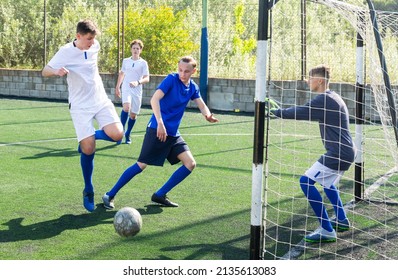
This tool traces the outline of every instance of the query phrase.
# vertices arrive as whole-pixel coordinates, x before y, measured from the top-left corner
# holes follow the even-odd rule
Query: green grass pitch
[[[189,177],[169,193],[170,198],[180,204],[179,208],[168,208],[157,206],[150,201],[151,195],[165,182],[178,166],[172,166],[166,162],[163,168],[150,166],[142,173],[137,176],[120,191],[115,200],[116,209],[112,211],[103,209],[101,196],[112,187],[125,169],[135,163],[139,154],[146,126],[151,114],[150,108],[143,108],[132,133],[132,145],[117,145],[103,141],[97,141],[94,176],[96,210],[90,214],[82,207],[82,195],[83,183],[75,134],[66,103],[45,101],[1,98],[0,103],[0,193],[2,197],[0,223],[0,260],[249,260],[250,224],[254,118],[252,114],[218,113],[219,123],[213,124],[207,123],[198,110],[187,110],[179,130],[190,147],[198,166]],[[270,137],[270,154],[267,202],[267,233],[272,239],[266,240],[265,249],[280,257],[301,241],[304,233],[317,228],[317,223],[298,185],[298,178],[323,152],[317,125],[305,123],[301,126],[293,121],[271,120]],[[397,259],[397,206],[382,207],[377,204],[365,204],[358,205],[347,213],[355,226],[354,230],[340,234],[338,243],[306,248],[300,259],[379,259],[384,257]],[[122,238],[114,231],[113,218],[117,210],[126,206],[135,208],[142,214],[143,224],[141,232],[132,238]],[[340,185],[344,203],[353,198],[353,167]],[[367,147],[377,152],[381,162],[366,161],[368,170],[377,171],[380,166],[389,169],[388,155],[382,154],[381,148]],[[397,200],[396,183],[398,179],[396,175],[391,177],[390,183],[382,186],[382,194]],[[366,133],[369,138],[378,139],[375,145],[383,145],[379,130],[370,126]],[[374,181],[384,173],[380,172],[365,180]],[[122,107],[116,107],[119,114]]]
[[[9,99],[0,99],[0,141],[1,169],[0,192],[3,198],[0,221],[0,259],[45,260],[53,259],[68,260],[103,259],[192,259],[249,259],[252,144],[253,117],[234,114],[218,114],[219,124],[207,123],[198,110],[187,110],[180,129],[197,162],[197,167],[189,177],[169,193],[170,198],[180,204],[180,208],[166,208],[157,206],[150,201],[151,196],[168,178],[177,167],[166,162],[163,168],[150,166],[121,190],[115,200],[116,207],[114,211],[105,210],[102,205],[101,195],[111,188],[125,169],[136,162],[141,146],[145,129],[152,111],[147,108],[143,108],[132,134],[132,145],[117,145],[103,141],[97,141],[94,176],[96,210],[90,214],[82,207],[82,195],[83,183],[75,134],[66,103]],[[143,228],[137,236],[127,239],[118,236],[113,227],[113,218],[117,210],[125,206],[135,207],[143,217]]]

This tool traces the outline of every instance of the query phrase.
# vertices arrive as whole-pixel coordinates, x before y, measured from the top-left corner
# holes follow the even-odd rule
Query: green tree
[[[131,54],[129,45],[131,41],[138,38],[142,40],[144,44],[144,48],[142,56],[147,61],[152,74],[162,74],[175,71],[178,58],[185,55],[191,55],[199,46],[195,44],[190,35],[191,31],[186,29],[185,22],[188,21],[186,9],[175,13],[171,7],[162,6],[157,8],[153,8],[149,7],[141,10],[135,9],[127,9],[125,19],[128,24],[125,24],[125,39],[124,52],[126,57]],[[117,25],[115,24],[110,27],[109,32],[117,39]],[[117,45],[112,50],[111,55],[116,62],[117,56]]]
[[[247,39],[242,39],[242,37],[246,31],[246,27],[243,22],[244,13],[245,11],[245,7],[242,1],[235,7],[234,16],[235,14],[235,24],[234,29],[235,32],[233,38],[233,47],[234,45],[233,53],[239,55],[252,53],[256,46],[256,39],[255,39],[253,34]]]
[[[36,1],[32,0],[2,0],[0,6],[0,37],[1,41],[0,54],[0,67],[14,67],[19,65],[23,65],[26,67],[33,67],[41,66],[43,62],[43,23],[42,25],[43,14],[42,5],[37,5]]]
[[[51,58],[60,47],[66,43],[72,41],[75,37],[76,29],[76,25],[79,20],[86,18],[93,20],[101,31],[101,34],[97,38],[101,45],[101,51],[99,57],[99,68],[101,72],[116,72],[116,60],[112,61],[111,57],[108,55],[112,49],[116,44],[116,40],[113,35],[106,32],[110,25],[115,24],[117,20],[117,8],[113,5],[99,5],[99,2],[94,5],[90,1],[78,0],[74,0],[69,4],[65,3],[62,7],[62,12],[57,12],[58,18],[50,18],[49,21],[51,23],[48,29],[48,38],[47,42],[48,46],[48,57]],[[50,10],[48,14],[53,14]]]

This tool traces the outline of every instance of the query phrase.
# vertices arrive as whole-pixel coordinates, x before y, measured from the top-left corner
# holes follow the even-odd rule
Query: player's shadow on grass
[[[67,149],[63,149],[49,150],[32,156],[24,157],[20,158],[23,159],[37,159],[51,157],[69,157],[80,156],[80,155],[77,150],[77,148],[75,149],[65,148]],[[101,147],[96,149],[96,152],[102,151],[114,148],[117,145],[109,145],[107,146]]]
[[[70,214],[66,214],[56,219],[50,220],[28,225],[22,225],[23,217],[14,219],[2,224],[9,227],[9,230],[0,230],[0,243],[5,242],[13,242],[25,240],[38,240],[50,238],[58,235],[67,230],[73,230],[91,227],[101,224],[112,224],[115,213],[114,211],[108,211],[100,205],[97,205],[97,208],[91,213],[87,213],[76,215]]]
[[[226,260],[230,260],[237,259],[236,255],[237,256],[247,256],[247,250],[234,246],[234,243],[239,243],[246,240],[250,238],[249,234],[237,238],[220,243],[213,244],[209,244],[203,243],[187,245],[177,246],[172,246],[163,248],[162,251],[176,251],[192,249],[196,249],[194,252],[185,258],[187,260],[198,260],[205,259],[206,256],[210,254],[214,254],[218,255],[221,254],[221,259]]]
[[[50,238],[58,235],[67,230],[74,230],[96,226],[100,224],[109,224],[113,225],[113,218],[117,211],[110,211],[105,209],[102,204],[97,204],[95,210],[91,213],[87,213],[76,215],[70,214],[66,214],[56,219],[50,220],[28,225],[22,225],[24,218],[18,218],[10,220],[2,225],[9,226],[9,230],[0,230],[0,243],[21,241],[26,240],[38,240]],[[158,205],[149,205],[144,209],[137,209],[141,215],[159,214],[164,211]]]

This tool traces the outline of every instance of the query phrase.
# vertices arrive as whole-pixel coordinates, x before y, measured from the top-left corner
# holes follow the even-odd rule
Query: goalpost
[[[375,11],[371,0],[317,0],[307,1],[307,28],[306,63],[311,67],[324,62],[332,67],[331,89],[342,95],[350,110],[350,118],[353,123],[350,129],[358,150],[358,155],[350,170],[345,173],[338,187],[353,227],[350,231],[338,234],[337,243],[329,244],[308,245],[301,238],[317,227],[317,220],[299,186],[299,178],[324,152],[317,123],[289,120],[271,119],[267,116],[266,97],[272,98],[285,107],[304,104],[314,97],[304,82],[300,79],[302,60],[298,50],[299,44],[298,35],[303,34],[294,18],[300,18],[299,1],[290,2],[275,0],[259,0],[259,8],[254,139],[253,160],[250,259],[312,259],[316,258],[335,259],[392,259],[398,257],[394,230],[398,227],[397,217],[398,179],[396,173],[398,158],[398,145],[395,91],[391,85],[391,81],[398,83],[397,65],[387,69],[387,62],[398,62],[398,14]],[[324,198],[327,209],[331,211],[329,201]],[[273,36],[269,38],[270,28]]]

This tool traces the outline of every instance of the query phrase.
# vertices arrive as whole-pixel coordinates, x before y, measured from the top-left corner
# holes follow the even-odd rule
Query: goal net
[[[320,136],[318,122],[269,118],[266,126],[264,186],[262,225],[262,259],[398,259],[398,176],[397,172],[398,152],[395,109],[396,105],[396,86],[398,82],[398,14],[372,10],[365,0],[320,0],[306,1],[304,7],[302,1],[277,1],[270,11],[270,36],[268,53],[267,94],[284,108],[296,105],[303,105],[316,96],[309,89],[304,79],[311,67],[324,63],[331,67],[331,89],[341,95],[349,108],[351,124],[350,129],[358,150],[356,161],[344,174],[338,186],[351,226],[349,231],[337,233],[337,242],[331,243],[310,244],[303,241],[303,237],[316,229],[319,223],[300,187],[299,180],[306,170],[325,152]],[[329,216],[334,217],[333,208],[319,184],[315,184],[323,197]],[[361,198],[354,194],[357,187],[361,188]],[[382,48],[377,44],[378,38],[382,43]]]

